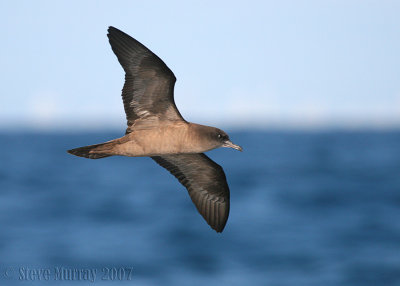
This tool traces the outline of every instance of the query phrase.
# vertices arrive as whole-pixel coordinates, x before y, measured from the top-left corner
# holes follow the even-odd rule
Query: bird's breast
[[[118,155],[127,156],[152,156],[169,154],[192,153],[199,153],[204,151],[195,144],[196,141],[191,134],[187,123],[179,123],[177,124],[162,125],[156,128],[136,130],[125,136],[125,141],[116,148]]]

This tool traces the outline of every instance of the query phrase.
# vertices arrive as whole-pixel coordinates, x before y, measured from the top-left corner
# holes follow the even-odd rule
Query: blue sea
[[[231,192],[231,213],[224,232],[219,234],[212,230],[197,212],[186,191],[172,175],[148,158],[113,157],[96,160],[83,159],[66,153],[67,149],[103,142],[121,136],[122,132],[39,133],[4,132],[0,136],[0,285],[269,285],[320,286],[341,285],[347,286],[400,285],[400,131],[262,131],[230,132],[232,141],[243,146],[244,152],[224,148],[211,151],[207,154],[225,169]]]

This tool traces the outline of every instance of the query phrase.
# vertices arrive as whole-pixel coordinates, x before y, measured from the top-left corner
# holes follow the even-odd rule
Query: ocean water
[[[134,158],[116,157],[94,160],[75,157],[66,153],[66,149],[107,141],[122,134],[109,132],[67,134],[47,133],[0,133],[0,285],[286,285],[306,286],[319,285],[400,285],[400,132],[333,132],[267,132],[231,132],[232,141],[244,147],[244,153],[224,148],[208,152],[209,156],[224,167],[231,190],[231,213],[223,234],[218,234],[211,229],[197,212],[186,191],[175,178],[149,158]]]

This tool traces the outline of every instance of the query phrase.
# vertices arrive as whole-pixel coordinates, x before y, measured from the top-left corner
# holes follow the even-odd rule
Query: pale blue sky
[[[178,107],[187,120],[205,124],[246,128],[256,122],[258,127],[371,127],[400,127],[400,1],[348,1],[1,1],[0,6],[1,42],[0,127],[65,128],[77,127],[84,128],[93,124],[96,128],[124,126],[125,122],[120,94],[124,73],[110,47],[106,35],[108,26],[112,25],[126,32],[144,44],[163,59],[176,75],[175,99]]]

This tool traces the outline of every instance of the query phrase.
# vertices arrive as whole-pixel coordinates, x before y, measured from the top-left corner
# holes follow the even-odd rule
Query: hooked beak
[[[235,149],[239,151],[242,151],[243,150],[241,146],[235,144],[228,140],[226,140],[222,146],[222,147],[226,147]]]

